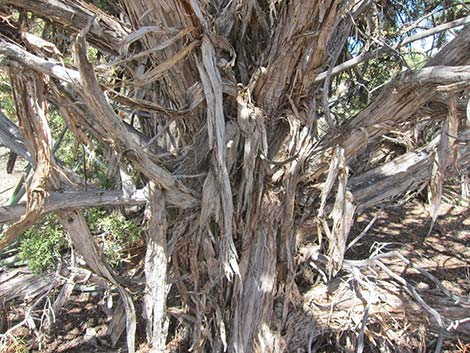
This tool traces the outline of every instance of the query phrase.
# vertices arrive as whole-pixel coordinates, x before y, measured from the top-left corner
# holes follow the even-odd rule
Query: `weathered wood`
[[[7,302],[15,300],[31,300],[46,292],[50,285],[53,276],[49,275],[43,275],[41,276],[33,274],[28,268],[21,268],[9,271],[3,271],[0,275],[0,298],[3,302]]]
[[[394,285],[374,286],[374,291],[370,292],[365,288],[361,288],[360,297],[354,294],[342,284],[338,283],[338,280],[333,280],[329,287],[320,284],[304,295],[303,315],[312,315],[316,320],[311,332],[305,334],[320,338],[324,330],[337,333],[350,331],[354,329],[355,322],[360,322],[364,315],[368,301],[369,303],[367,321],[372,323],[376,320],[388,322],[399,320],[410,325],[408,335],[423,325],[431,332],[438,333],[440,329],[436,322],[428,317],[427,312],[407,294],[400,293],[399,289]],[[462,335],[468,336],[470,326],[468,320],[468,305],[463,305],[441,295],[436,295],[435,291],[426,290],[421,292],[424,299],[445,318],[447,331],[446,335],[457,337]],[[328,293],[330,287],[337,287],[336,293],[340,293],[339,287],[343,290],[342,295],[334,298],[334,311],[329,304]],[[297,317],[298,323],[292,322],[292,330],[306,330],[301,317]],[[355,317],[352,321],[346,317]],[[297,349],[294,345],[288,349]],[[294,311],[291,316],[295,317],[296,313]],[[388,333],[382,332],[377,335]]]
[[[358,213],[383,201],[400,195],[408,190],[412,190],[417,188],[430,178],[433,156],[431,151],[426,149],[416,152],[410,152],[399,157],[390,162],[358,176],[350,178],[350,188],[355,200],[359,204]]]
[[[213,150],[214,168],[217,184],[216,188],[217,192],[220,196],[220,214],[215,216],[220,229],[220,233],[223,238],[220,249],[221,253],[221,260],[226,276],[230,281],[234,275],[239,275],[239,270],[237,262],[237,254],[233,240],[233,213],[234,209],[233,202],[232,189],[230,184],[229,167],[227,164],[227,143],[225,127],[221,76],[216,64],[215,50],[207,37],[202,40],[201,50],[202,52],[202,65],[198,63],[198,68],[205,95],[207,108],[207,122],[209,142],[209,148]]]
[[[52,163],[51,146],[52,140],[46,116],[47,107],[44,94],[44,83],[42,74],[31,71],[26,71],[22,73],[12,76],[12,84],[19,124],[19,128],[23,137],[28,150],[34,159],[35,169],[27,190],[26,212],[21,218],[11,225],[3,232],[3,236],[0,240],[0,249],[2,249],[31,226],[37,222],[43,212],[44,201],[47,197],[47,184],[51,176],[52,168]]]
[[[434,100],[437,95],[436,87],[445,84],[449,84],[469,80],[468,74],[464,72],[468,70],[468,66],[434,66],[412,71],[407,71],[397,77],[388,85],[374,102],[341,128],[348,132],[342,145],[345,150],[346,159],[349,160],[363,151],[367,144],[388,132],[395,126],[413,118],[414,114],[426,103]],[[326,144],[331,140],[325,139]]]
[[[96,123],[102,125],[103,129],[108,134],[107,139],[111,141],[114,145],[125,153],[126,157],[135,163],[142,173],[156,182],[164,189],[168,191],[186,207],[193,207],[197,205],[197,199],[180,183],[176,179],[170,172],[158,165],[149,153],[146,152],[128,133],[127,129],[120,118],[114,111],[112,107],[107,100],[95,76],[94,70],[87,57],[85,35],[89,29],[90,23],[80,34],[75,45],[75,54],[80,73],[80,77],[77,84],[79,91],[91,111],[98,115]]]
[[[56,211],[92,270],[119,287],[114,273],[106,266],[78,207],[143,204],[147,198],[148,232],[144,266],[146,277],[145,309],[147,322],[147,342],[157,351],[164,351],[168,324],[166,296],[169,282],[174,283],[175,297],[183,323],[188,323],[185,335],[193,352],[297,351],[283,345],[297,332],[290,330],[291,314],[299,296],[296,283],[296,227],[309,220],[319,221],[317,237],[311,236],[329,256],[326,273],[337,275],[351,307],[357,310],[355,325],[345,326],[359,335],[357,352],[362,350],[367,312],[380,309],[378,302],[362,304],[343,279],[350,262],[344,260],[348,232],[352,224],[356,207],[363,209],[417,187],[431,178],[432,146],[416,149],[369,171],[349,177],[349,164],[372,144],[380,144],[383,134],[408,128],[424,110],[423,106],[438,101],[444,108],[447,104],[435,87],[446,85],[465,88],[470,80],[468,61],[469,30],[465,29],[421,70],[401,72],[386,86],[372,104],[340,126],[328,113],[330,80],[355,21],[369,2],[354,3],[339,1],[233,1],[121,0],[119,4],[134,30],[128,36],[126,27],[107,33],[121,23],[79,0],[6,1],[22,10],[28,4],[33,14],[44,17],[45,11],[55,11],[54,25],[69,25],[68,32],[79,32],[74,51],[77,69],[45,55],[37,37],[31,42],[15,22],[25,41],[8,36],[20,46],[1,39],[0,52],[5,59],[3,63],[21,72],[25,67],[50,77],[50,97],[80,143],[89,143],[87,133],[114,150],[114,158],[129,162],[150,186],[150,194],[135,193],[126,198],[120,192],[53,194],[44,201],[43,211]],[[119,286],[126,312],[128,349],[134,349],[133,303],[128,292]],[[318,316],[319,327],[342,330],[326,321],[331,308],[326,298],[319,310],[308,312],[311,322]],[[121,57],[104,56],[105,65],[93,66],[89,61],[86,40],[103,52]],[[315,85],[315,76],[329,66],[323,88],[323,111],[315,106],[319,91]],[[19,207],[0,210],[0,220],[14,220],[23,210]],[[323,296],[339,293],[327,284],[314,287]],[[427,106],[429,118],[439,127],[442,117]],[[326,132],[317,131],[319,112],[328,125]],[[406,303],[420,302],[414,294],[406,298]],[[123,321],[116,320],[115,340]],[[61,186],[54,182],[50,190]],[[312,299],[304,297],[302,305]]]
[[[30,11],[37,16],[42,17],[46,20],[59,24],[70,33],[77,33],[81,30],[92,20],[94,16],[97,16],[87,38],[97,47],[113,54],[119,53],[121,42],[125,36],[129,34],[129,29],[121,22],[112,16],[100,10],[92,4],[83,1],[65,0],[2,0],[2,4],[10,5],[23,10]]]
[[[167,189],[182,188],[182,191],[168,192],[167,196],[170,204],[176,204],[182,207],[189,208],[196,206],[198,202],[187,190],[183,191],[184,187],[167,171],[156,163],[153,158],[149,157],[143,147],[138,143],[139,139],[134,134],[130,133],[129,129],[114,112],[106,101],[102,92],[97,82],[90,64],[86,64],[86,69],[82,70],[82,76],[75,70],[65,68],[60,64],[51,62],[31,54],[17,46],[13,44],[5,42],[0,42],[0,53],[1,53],[23,65],[33,68],[39,71],[71,84],[74,87],[76,94],[82,94],[86,102],[87,98],[91,110],[95,109],[95,113],[100,111],[104,119],[98,119],[93,122],[101,127],[101,131],[106,131],[107,134],[112,132],[117,143],[123,151],[126,151],[127,157],[132,159],[139,165],[143,172],[153,178],[157,178]],[[81,79],[85,79],[84,83],[88,83],[94,90],[94,94],[86,94],[87,90],[82,87]],[[86,53],[82,51],[86,48],[82,45],[81,49],[83,66],[85,65]],[[102,136],[101,139],[108,140],[109,136]]]
[[[457,98],[455,92],[450,92],[448,95],[448,115],[441,130],[439,142],[439,145],[435,154],[434,162],[430,181],[429,190],[430,215],[432,220],[430,232],[437,218],[441,202],[446,172],[449,166],[456,163],[457,155],[453,156],[457,146],[454,145],[459,133],[459,119],[457,111]]]
[[[49,75],[62,81],[62,82],[69,83],[77,82],[79,78],[79,73],[75,70],[69,69],[65,67],[60,63],[53,61],[49,61],[32,54],[15,44],[13,44],[2,39],[0,42],[0,53],[7,58],[17,62],[23,67],[27,67],[47,75]]]
[[[437,100],[439,96],[436,91],[436,87],[445,84],[455,83],[468,80],[465,73],[459,71],[459,65],[467,65],[470,61],[464,48],[470,48],[470,26],[457,36],[428,61],[423,69],[406,71],[400,74],[382,89],[378,97],[366,108],[342,126],[340,134],[336,131],[330,131],[322,140],[323,148],[339,142],[345,150],[347,161],[361,153],[367,145],[400,124],[414,118],[414,114],[427,103]],[[319,163],[313,163],[314,169],[311,176],[316,177],[324,172],[324,168],[320,168]],[[440,83],[441,78],[446,83]]]
[[[377,205],[386,200],[392,199],[406,192],[417,189],[425,183],[429,182],[431,178],[435,155],[434,150],[439,142],[437,138],[424,147],[415,151],[406,153],[385,164],[356,176],[352,177],[349,182],[349,187],[353,196],[354,200],[358,205],[358,212]],[[470,155],[470,149],[468,145],[462,145],[458,147],[456,159],[453,165],[447,165],[447,172],[443,171],[445,176],[452,175],[451,171],[454,167],[461,165],[464,169]],[[470,134],[470,131],[464,130],[458,135],[458,139],[466,140]]]
[[[229,342],[229,352],[246,353],[252,352],[262,337],[260,333],[263,326],[271,327],[275,325],[272,309],[274,301],[274,290],[278,279],[276,271],[276,251],[275,227],[268,221],[255,226],[254,230],[250,230],[243,236],[247,242],[251,241],[251,246],[247,246],[240,256],[240,267],[241,279],[236,279],[235,284],[235,294],[232,299],[233,320],[231,324],[231,334]]]
[[[330,75],[334,76],[357,65],[370,59],[376,59],[381,55],[388,53],[417,41],[444,31],[470,23],[470,17],[468,16],[447,23],[436,26],[408,37],[391,47],[385,45],[377,49],[359,55],[351,59],[336,66],[331,70]],[[463,30],[460,36],[463,45],[462,50],[466,50],[469,42],[464,40],[463,36],[467,36],[470,35],[470,27]],[[329,72],[325,71],[315,77],[315,82],[319,82],[325,80]],[[455,52],[459,56],[464,56],[463,52]],[[430,66],[434,66],[433,60],[428,65]]]
[[[133,1],[123,0],[122,4],[127,13],[135,31],[141,30],[142,28],[155,26],[161,28],[172,29],[179,28],[188,29],[192,28],[194,30],[187,32],[191,42],[195,42],[195,36],[191,35],[191,32],[198,32],[198,26],[191,5],[183,6],[179,1],[173,0],[162,1],[158,0],[152,1],[146,0],[138,2]],[[162,97],[164,101],[174,101],[179,108],[185,105],[185,92],[197,81],[197,72],[195,69],[195,63],[193,58],[189,57],[184,65],[179,64],[172,70],[167,71],[165,77],[161,82],[162,87],[172,87],[167,90],[168,97]],[[176,53],[182,49],[183,44],[180,42],[165,48],[164,50],[151,52],[148,57],[154,62],[160,64],[173,57]],[[141,43],[148,51],[160,45],[162,36],[158,32],[150,33],[142,38]],[[150,67],[148,73],[154,68]]]
[[[147,335],[147,341],[152,348],[152,352],[159,353],[165,352],[166,342],[169,324],[166,312],[166,300],[169,289],[167,267],[168,263],[167,246],[167,219],[163,192],[153,182],[149,186],[149,200],[147,212],[148,224],[146,236],[147,242],[145,257],[145,276],[146,288],[144,302],[145,304],[144,311],[147,321],[146,331]]]
[[[299,0],[283,6],[274,32],[268,48],[266,72],[260,76],[254,91],[257,104],[269,114],[278,109],[287,92],[296,97],[306,94],[310,88],[316,75],[315,69],[320,67],[326,59],[328,44],[334,30],[339,23],[340,15],[343,10],[341,1],[330,1],[327,8],[319,12],[319,2],[315,1],[306,2]],[[295,93],[290,90],[296,89]]]
[[[93,237],[83,215],[76,211],[60,211],[58,216],[64,228],[70,236],[75,247],[85,260],[87,264],[92,270],[96,274],[102,277],[118,288],[125,309],[126,315],[127,341],[127,347],[130,353],[135,352],[136,313],[133,301],[127,289],[122,286],[115,280],[113,271],[107,266]]]
[[[95,207],[107,207],[126,206],[145,205],[146,201],[146,193],[144,189],[139,189],[129,197],[125,197],[121,190],[97,191],[76,191],[52,192],[45,201],[44,206],[44,214],[60,211],[79,209],[83,209]],[[0,224],[9,223],[19,219],[25,213],[26,207],[26,203],[22,203],[12,206],[0,206]]]

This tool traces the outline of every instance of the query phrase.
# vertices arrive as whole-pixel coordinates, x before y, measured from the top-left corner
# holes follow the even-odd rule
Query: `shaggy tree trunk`
[[[13,123],[0,113],[0,141],[36,165],[26,204],[0,209],[0,223],[10,223],[0,243],[3,247],[46,212],[56,212],[92,271],[118,288],[126,308],[128,351],[134,351],[135,312],[131,295],[119,278],[107,268],[79,209],[84,207],[146,205],[146,235],[144,309],[147,326],[147,342],[154,352],[165,352],[169,321],[178,318],[186,327],[185,340],[195,352],[289,352],[298,327],[292,324],[297,308],[312,300],[311,291],[303,300],[296,281],[299,251],[303,245],[297,231],[307,224],[317,224],[308,238],[317,243],[325,261],[321,263],[327,281],[345,269],[344,256],[355,213],[431,182],[434,204],[438,203],[442,179],[458,163],[467,168],[468,150],[457,146],[468,134],[454,125],[465,116],[453,93],[470,85],[470,43],[470,29],[465,29],[421,70],[399,73],[367,108],[340,126],[325,104],[321,122],[318,116],[318,101],[328,102],[328,91],[333,69],[348,38],[355,19],[367,9],[368,2],[328,1],[278,1],[120,0],[121,18],[79,0],[0,0],[0,11],[7,17],[12,8],[43,18],[54,28],[53,34],[41,39],[28,31],[26,18],[1,22],[0,53],[11,74],[23,142],[18,136]],[[119,157],[121,169],[128,161],[148,185],[143,189],[130,188],[103,192],[53,160],[44,100],[59,109],[70,130],[81,144],[89,143],[89,134]],[[447,123],[441,138],[367,172],[350,177],[350,165],[382,141],[382,136],[390,131],[407,130],[433,104],[437,105],[430,118]],[[68,34],[73,45],[74,64],[65,63],[53,35],[62,31]],[[105,56],[106,64],[91,65],[86,46],[93,45]],[[171,303],[166,299],[169,292],[176,294]],[[437,158],[433,149],[443,145]],[[455,151],[454,165],[448,161]],[[325,322],[323,312],[317,322]],[[440,165],[432,167],[436,157]],[[33,124],[25,130],[25,122]]]

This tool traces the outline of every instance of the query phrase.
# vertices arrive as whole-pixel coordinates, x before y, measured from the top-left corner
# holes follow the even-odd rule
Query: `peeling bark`
[[[55,22],[73,34],[80,31],[92,20],[94,16],[97,16],[90,31],[89,40],[99,48],[111,53],[115,54],[120,51],[121,41],[129,32],[128,28],[117,19],[112,16],[107,14],[88,2],[76,0],[2,0],[2,4],[11,5],[21,10],[30,11],[37,16],[42,17],[48,21]]]
[[[30,184],[27,188],[27,194],[26,213],[16,222],[8,227],[0,241],[0,249],[4,248],[23,232],[36,223],[44,211],[44,203],[47,196],[47,185],[52,172],[50,146],[51,146],[51,137],[49,127],[46,118],[46,103],[44,95],[44,84],[42,75],[31,71],[27,71],[22,75],[12,75],[13,90],[19,121],[19,128],[25,139],[25,144],[33,157],[35,162],[35,169]]]
[[[146,277],[145,304],[145,313],[147,321],[147,341],[155,352],[165,352],[168,327],[168,321],[166,313],[166,299],[169,289],[167,269],[168,260],[167,251],[167,225],[164,195],[157,185],[151,184],[149,187],[149,203],[147,211],[148,224],[147,227],[147,245],[145,257],[145,273]]]

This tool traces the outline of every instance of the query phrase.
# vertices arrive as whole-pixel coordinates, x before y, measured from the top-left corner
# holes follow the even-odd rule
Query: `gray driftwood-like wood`
[[[0,298],[6,303],[15,300],[32,300],[40,295],[44,294],[50,286],[53,276],[40,276],[33,274],[28,268],[22,268],[9,271],[3,271],[0,275]]]
[[[100,10],[95,6],[84,1],[64,0],[56,0],[52,1],[44,0],[2,0],[1,4],[8,5],[13,5],[18,9],[24,11],[30,11],[37,16],[58,24],[72,35],[82,29],[96,16],[93,27],[90,31],[89,40],[99,48],[111,53],[116,54],[120,51],[122,40],[129,34],[129,30],[123,23],[113,16],[111,16]]]
[[[147,340],[155,353],[165,352],[166,348],[166,342],[169,324],[166,312],[166,300],[169,289],[169,285],[167,280],[168,272],[167,268],[168,264],[167,245],[167,219],[164,196],[163,192],[155,184],[149,184],[149,202],[147,210],[148,223],[147,236],[147,249],[145,257],[145,264],[144,268],[146,277],[146,285],[144,303],[144,311],[147,321],[146,334],[147,332]]]
[[[48,213],[67,210],[84,209],[94,207],[106,207],[127,206],[144,205],[147,201],[145,190],[139,189],[129,197],[125,197],[121,190],[99,191],[76,191],[54,192],[50,194],[44,205],[44,214]],[[0,206],[0,224],[8,223],[17,220],[25,213],[26,209],[25,202],[14,206]]]
[[[82,255],[86,262],[93,272],[117,287],[119,291],[126,314],[127,344],[130,353],[136,352],[135,351],[136,314],[133,301],[127,289],[117,283],[112,272],[103,260],[102,255],[91,233],[84,217],[77,211],[63,211],[58,213],[59,218],[64,228],[69,234],[76,249]]]
[[[350,184],[351,192],[354,198],[355,202],[359,204],[359,210],[363,210],[379,204],[385,200],[390,199],[404,193],[409,190],[415,190],[419,188],[430,180],[432,173],[435,155],[433,149],[435,149],[438,141],[436,140],[424,148],[413,152],[409,152],[398,157],[391,161],[351,179]],[[468,146],[462,146],[458,152],[457,159],[453,161],[454,165],[448,165],[449,170],[443,173],[452,175],[455,165],[458,169],[460,164],[464,168],[468,161],[470,151]],[[469,130],[463,130],[458,137],[465,140],[469,134]]]

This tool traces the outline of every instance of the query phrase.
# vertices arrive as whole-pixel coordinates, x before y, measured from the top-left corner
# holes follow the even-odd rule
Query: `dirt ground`
[[[27,164],[24,160],[18,157],[12,174],[8,174],[6,170],[6,166],[8,159],[9,149],[0,146],[0,205],[4,205],[8,201],[21,177],[24,173],[24,169]]]
[[[353,258],[364,258],[368,257],[366,243],[372,245],[376,243],[387,243],[387,250],[396,250],[413,263],[437,277],[448,289],[461,296],[470,296],[470,208],[446,203],[441,206],[439,216],[431,232],[428,234],[431,221],[423,204],[417,201],[413,201],[402,206],[371,210],[361,215],[356,224],[354,233],[358,234],[377,214],[377,221],[364,238],[361,244],[350,250]],[[404,270],[400,265],[396,265],[395,270]]]

